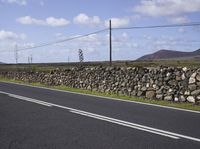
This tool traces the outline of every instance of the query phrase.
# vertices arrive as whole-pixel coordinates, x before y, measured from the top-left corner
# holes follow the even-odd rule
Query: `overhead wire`
[[[102,30],[98,30],[100,31],[93,32],[86,34],[74,37],[66,38],[67,39],[58,40],[53,42],[45,43],[35,46],[31,47],[18,49],[18,51],[20,51],[32,49],[42,47],[56,44],[69,41],[85,37],[95,34],[102,33],[100,32],[104,32],[109,29],[104,29]]]
[[[65,39],[53,41],[51,42],[41,43],[34,46],[29,47],[19,48],[16,50],[19,51],[29,50],[31,49],[43,47],[56,44],[69,41],[85,37],[95,34],[96,34],[107,31],[110,29],[108,28],[100,30],[97,31],[82,35],[74,37],[70,37]],[[139,29],[143,29],[164,28],[179,27],[200,26],[200,22],[190,22],[192,23],[178,24],[173,24],[163,25],[147,26],[140,26],[124,27],[112,28],[113,32],[115,30],[124,30]],[[0,51],[1,52],[11,52],[13,51],[4,50],[2,51]]]
[[[155,28],[163,28],[178,27],[185,27],[189,26],[187,27],[192,26],[200,26],[200,22],[192,22],[194,23],[189,23],[185,24],[187,23],[183,24],[174,24],[162,25],[148,26],[138,26],[126,27],[116,28],[112,28],[112,30],[123,30],[138,29],[146,29],[150,28],[148,29]]]
[[[56,44],[69,41],[85,37],[96,34],[104,32],[108,30],[109,29],[104,29],[97,31],[82,35],[73,37],[66,38],[61,40],[52,41],[52,42],[41,43],[37,45],[29,47],[22,48],[18,48],[17,51],[21,51],[28,50],[32,49],[37,48],[43,47]],[[13,51],[2,50],[4,51],[0,51],[1,52],[11,52]]]

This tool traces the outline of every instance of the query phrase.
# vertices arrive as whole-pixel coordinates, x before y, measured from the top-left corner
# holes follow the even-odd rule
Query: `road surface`
[[[200,148],[200,112],[193,112],[142,104],[102,98],[98,97],[66,92],[28,86],[10,83],[0,82],[0,148],[3,149],[134,149],[195,149]]]

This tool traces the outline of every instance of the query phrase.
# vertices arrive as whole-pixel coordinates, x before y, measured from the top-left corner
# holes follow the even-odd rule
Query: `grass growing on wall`
[[[0,77],[0,81],[7,82],[25,84],[34,86],[50,88],[55,89],[67,91],[78,93],[80,93],[99,96],[106,97],[108,97],[125,100],[134,101],[145,103],[147,103],[159,105],[172,107],[191,110],[198,111],[200,111],[200,107],[199,105],[195,105],[192,103],[188,103],[184,102],[184,103],[177,102],[173,102],[161,100],[149,100],[147,99],[123,95],[119,95],[111,93],[101,93],[96,91],[92,91],[81,89],[73,88],[61,85],[59,86],[49,86],[39,83],[29,83],[17,80],[14,80]]]

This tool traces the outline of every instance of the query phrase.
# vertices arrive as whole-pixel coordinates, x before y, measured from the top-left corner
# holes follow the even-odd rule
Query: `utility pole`
[[[18,62],[18,48],[16,43],[15,45],[15,55],[16,65]]]
[[[30,64],[30,57],[28,55],[28,64]]]
[[[110,41],[109,39],[110,45],[109,43],[110,47],[110,66],[112,66],[112,27],[111,20],[109,20],[109,33]]]
[[[33,61],[33,57],[31,53],[30,60],[31,65]]]
[[[33,58],[31,54],[29,57],[28,55],[28,63],[31,64],[32,64]]]
[[[70,57],[68,55],[68,64],[70,61]]]

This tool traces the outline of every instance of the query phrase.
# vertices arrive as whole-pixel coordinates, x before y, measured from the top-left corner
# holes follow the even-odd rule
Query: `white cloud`
[[[26,39],[26,35],[24,34],[17,34],[13,32],[10,31],[0,30],[0,40],[14,40],[18,39],[22,40]]]
[[[39,5],[40,3],[40,6],[44,6],[44,1],[40,1]]]
[[[152,40],[153,37],[149,35],[146,35],[146,34],[142,37],[147,40]]]
[[[182,50],[187,49],[187,48],[191,50],[193,48],[190,48],[195,46],[196,45],[192,43],[197,41],[196,40],[190,39],[188,39],[183,36],[177,37],[166,35],[161,35],[157,37],[152,37],[151,40],[147,40],[150,41],[143,45],[147,45],[149,46],[145,46],[145,47],[156,50],[164,49],[171,50]],[[181,33],[185,33],[186,32],[184,28],[179,28],[179,30]],[[181,49],[178,48],[182,47],[181,48]]]
[[[65,42],[61,43],[54,44],[55,48],[63,49],[64,50],[71,49],[70,53],[72,54],[75,49],[75,55],[77,55],[77,50],[81,48],[82,49],[83,49],[85,54],[87,54],[87,56],[98,55],[99,51],[100,53],[102,49],[102,47],[107,47],[108,43],[108,40],[106,40],[104,35],[92,34],[93,35],[86,36],[82,38],[78,38],[75,40],[70,41],[66,43]],[[80,35],[76,35],[68,37],[64,35],[61,33],[57,33],[56,32],[55,37],[57,40],[61,40],[65,39],[70,38],[80,37]],[[100,51],[97,50],[101,49]]]
[[[129,33],[124,32],[120,34],[112,37],[113,49],[113,51],[118,52],[119,56],[121,52],[119,51],[130,49],[128,50],[132,49],[131,50],[135,49],[139,47],[139,43],[136,42],[133,37],[128,34]],[[108,37],[109,39],[109,35],[107,33],[107,40],[109,40]]]
[[[21,49],[26,48],[30,48],[36,46],[36,44],[32,42],[26,42],[24,43],[17,43],[18,48]]]
[[[90,17],[87,15],[83,13],[81,13],[75,17],[74,18],[73,20],[75,24],[86,25],[92,26],[96,26],[101,24],[101,21],[99,17],[98,16],[94,16]]]
[[[97,34],[93,34],[88,36],[78,39],[80,40],[78,41],[87,42],[98,42],[99,40],[99,38]]]
[[[171,17],[169,18],[170,22],[177,24],[180,24],[189,23],[190,21],[187,17],[183,16],[180,16],[176,17]]]
[[[15,3],[19,5],[27,5],[27,0],[0,0],[4,3],[14,4]]]
[[[55,37],[58,38],[62,37],[63,34],[61,33],[57,33],[56,32]]]
[[[69,25],[68,24],[71,22],[63,18],[59,18],[49,17],[44,20],[37,19],[33,18],[30,16],[25,16],[23,17],[17,18],[16,21],[22,24],[29,25],[33,24],[36,25],[42,25],[56,27]]]
[[[181,33],[185,33],[187,31],[183,28],[181,27],[177,29],[177,32]]]
[[[46,20],[47,25],[54,26],[52,27],[57,26],[65,26],[69,24],[70,22],[68,20],[61,18],[48,17]]]
[[[140,19],[141,19],[141,15],[137,14],[129,17],[131,21],[136,21]]]
[[[139,5],[135,6],[133,9],[133,11],[141,14],[154,17],[163,16],[179,16],[185,13],[199,12],[200,10],[200,0],[142,0]]]
[[[113,28],[123,27],[128,25],[130,21],[130,19],[128,18],[112,18],[105,21],[105,26],[108,27],[109,27],[109,20],[111,20],[111,24]]]
[[[17,17],[16,21],[22,24],[28,25],[32,24],[41,25],[45,25],[46,22],[43,20],[36,19],[29,16],[26,16],[18,18]]]
[[[125,31],[123,34],[122,32],[122,37],[126,39],[128,38],[128,35]]]

